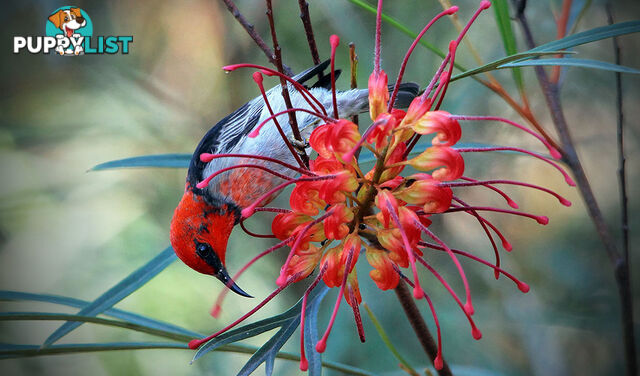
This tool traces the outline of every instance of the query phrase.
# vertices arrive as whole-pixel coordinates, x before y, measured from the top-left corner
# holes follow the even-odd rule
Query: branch
[[[309,8],[308,10],[309,5],[306,0],[298,0],[300,11],[301,11],[300,15],[305,31],[311,54],[314,66],[320,64],[320,59],[316,44],[311,22],[310,17]]]
[[[273,51],[269,48],[265,42],[255,30],[254,26],[248,22],[248,21],[240,12],[232,0],[222,0],[231,14],[232,14],[258,46],[262,50],[266,56],[269,62],[276,65],[276,62]],[[284,71],[288,76],[292,76],[294,74],[288,66],[284,66]]]
[[[266,0],[267,9],[266,14],[268,18],[275,54],[274,53],[276,69],[281,73],[285,73],[283,67],[281,49],[278,43],[275,27],[271,0]],[[304,146],[304,142],[299,131],[296,116],[294,112],[288,112],[290,129],[291,128],[293,137]],[[288,84],[284,78],[280,76],[282,95],[287,109],[289,110],[293,108],[288,89]],[[306,166],[309,166],[309,160],[303,148],[297,150]]]

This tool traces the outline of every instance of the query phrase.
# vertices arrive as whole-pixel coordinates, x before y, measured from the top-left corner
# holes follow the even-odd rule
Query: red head
[[[235,209],[225,204],[219,207],[215,207],[208,203],[203,196],[195,194],[192,190],[186,189],[171,221],[170,236],[171,243],[176,254],[186,265],[198,272],[216,277],[234,292],[244,296],[251,297],[237,286],[230,277],[225,267],[225,257],[228,239],[236,222],[237,214]]]

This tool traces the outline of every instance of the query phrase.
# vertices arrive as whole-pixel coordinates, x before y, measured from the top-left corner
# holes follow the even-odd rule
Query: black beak
[[[225,267],[221,265],[221,267],[215,276],[217,278],[223,283],[232,291],[239,295],[250,298],[254,298],[253,297],[241,289],[232,279],[229,275]]]

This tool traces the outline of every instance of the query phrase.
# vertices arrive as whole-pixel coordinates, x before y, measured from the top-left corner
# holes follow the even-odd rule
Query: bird
[[[269,157],[293,165],[298,164],[275,127],[269,121],[255,138],[249,135],[260,124],[272,115],[262,95],[246,103],[214,125],[204,136],[194,151],[187,174],[184,194],[175,210],[170,226],[170,241],[177,256],[189,267],[198,272],[215,277],[234,292],[242,296],[251,297],[232,280],[226,268],[225,259],[228,240],[234,227],[242,220],[241,210],[285,180],[258,168],[238,168],[223,172],[211,179],[206,187],[198,189],[197,185],[213,173],[238,164],[259,164],[288,177],[295,177],[298,173],[273,162],[251,159],[235,158],[217,158],[204,163],[199,156],[204,153],[255,155]],[[330,73],[324,73],[331,61],[327,60],[291,78],[304,86],[326,109],[328,114],[333,114],[332,78]],[[368,89],[352,89],[336,92],[338,113],[341,118],[353,116],[368,110]],[[324,123],[321,118],[309,113],[296,112],[296,118],[302,139],[307,140],[315,128]],[[419,86],[413,83],[403,83],[399,85],[395,108],[406,108],[419,93]],[[274,115],[286,109],[286,105],[281,93],[281,86],[277,85],[265,93]],[[293,85],[287,84],[293,108],[312,109],[304,97]],[[287,137],[293,139],[287,113],[276,117]],[[260,203],[264,206],[275,197],[271,197]],[[334,80],[339,76],[340,70],[334,70]],[[307,86],[308,82],[316,77],[316,82]]]

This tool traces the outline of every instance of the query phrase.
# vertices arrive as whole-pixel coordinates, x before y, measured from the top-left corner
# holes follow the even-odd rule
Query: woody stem
[[[432,362],[436,359],[438,347],[423,318],[405,282],[401,280],[398,285],[394,290],[407,317],[420,343]],[[446,361],[443,359],[443,366],[441,370],[437,371],[439,376],[451,376],[453,375]]]

